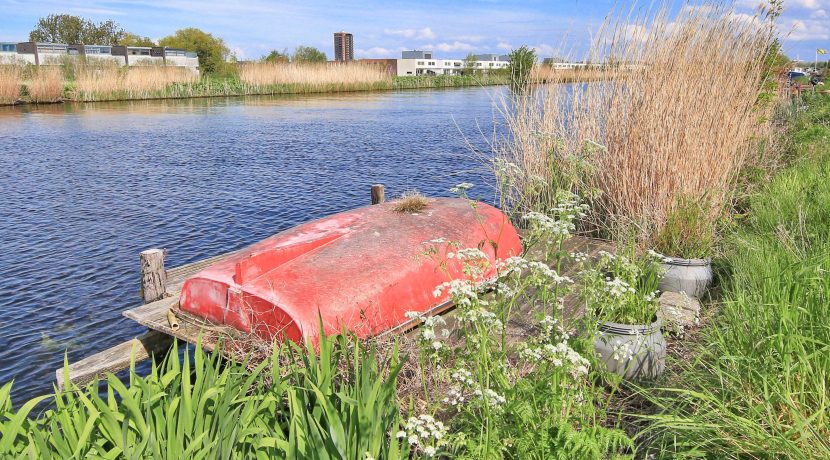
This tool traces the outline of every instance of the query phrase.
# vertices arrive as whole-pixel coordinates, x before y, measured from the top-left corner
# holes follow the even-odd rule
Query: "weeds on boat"
[[[429,204],[429,200],[422,193],[415,191],[410,191],[402,194],[400,198],[394,201],[392,208],[393,211],[401,213],[416,213],[426,208]]]

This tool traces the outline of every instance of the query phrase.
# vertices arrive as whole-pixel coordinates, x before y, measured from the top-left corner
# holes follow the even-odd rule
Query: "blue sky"
[[[399,57],[401,49],[433,49],[438,57],[462,57],[470,53],[503,53],[523,44],[534,46],[542,57],[559,54],[579,56],[591,36],[615,2],[604,0],[513,1],[487,0],[454,0],[413,2],[368,0],[363,2],[316,0],[293,2],[261,0],[215,0],[197,1],[175,0],[83,0],[79,1],[41,0],[36,1],[0,0],[0,41],[24,41],[39,17],[54,13],[76,14],[96,21],[112,19],[131,32],[157,39],[185,27],[197,27],[223,38],[240,59],[256,59],[272,49],[292,49],[301,44],[318,47],[332,57],[332,31],[346,30],[354,34],[357,57]],[[785,0],[785,12],[778,22],[784,36],[785,50],[792,58],[813,59],[815,48],[830,48],[830,0]],[[736,0],[738,11],[750,12],[759,0]]]

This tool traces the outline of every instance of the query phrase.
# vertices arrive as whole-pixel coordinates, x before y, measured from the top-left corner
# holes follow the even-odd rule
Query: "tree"
[[[151,47],[156,46],[155,42],[150,38],[145,36],[143,37],[139,35],[128,32],[126,32],[123,37],[119,42],[120,45],[126,46],[147,47]]]
[[[294,53],[292,57],[292,61],[297,62],[327,62],[327,57],[325,53],[316,48],[303,46],[301,45],[296,48]]]
[[[287,63],[291,59],[286,48],[282,53],[276,50],[272,50],[268,55],[262,58],[262,61],[267,62],[283,62]]]
[[[472,75],[476,72],[477,68],[477,59],[474,53],[469,53],[464,60],[464,64],[463,73],[465,75]]]
[[[230,56],[230,51],[223,40],[199,29],[195,28],[186,28],[176,31],[173,35],[159,39],[159,45],[174,48],[180,48],[195,52],[198,56],[201,70],[205,73],[213,73],[224,70],[226,66],[226,59]]]
[[[78,16],[63,14],[53,14],[44,18],[40,18],[35,29],[30,32],[29,40],[35,42],[44,42],[74,44],[86,44],[117,45],[126,33],[117,23],[109,20],[96,23]]]
[[[530,82],[530,76],[537,59],[535,51],[524,44],[520,48],[512,50],[509,55],[511,76],[511,81],[510,85],[512,90],[516,93],[521,93],[528,89]]]

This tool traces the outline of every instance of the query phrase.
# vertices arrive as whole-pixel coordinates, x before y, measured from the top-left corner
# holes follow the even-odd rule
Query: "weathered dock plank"
[[[174,337],[158,331],[150,330],[145,334],[74,363],[69,364],[68,371],[70,381],[78,385],[83,385],[96,379],[103,377],[108,373],[118,372],[129,367],[132,360],[139,362],[148,359],[155,354],[165,353],[172,343]],[[64,368],[56,369],[56,380],[59,388],[64,389]]]

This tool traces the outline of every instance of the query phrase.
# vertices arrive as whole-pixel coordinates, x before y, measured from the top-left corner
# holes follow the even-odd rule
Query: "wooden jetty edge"
[[[190,277],[212,264],[234,255],[237,251],[230,252],[167,270],[164,261],[168,251],[154,248],[143,251],[139,254],[141,273],[141,295],[145,305],[123,311],[124,316],[148,328],[147,333],[68,365],[68,377],[73,384],[82,385],[104,376],[108,373],[115,372],[128,368],[133,360],[138,363],[155,355],[165,353],[175,338],[191,343],[201,342],[203,348],[211,352],[216,346],[215,337],[221,335],[233,337],[242,334],[231,328],[209,324],[178,311],[179,297],[184,282]],[[385,202],[385,193],[383,184],[373,184],[370,189],[371,205]],[[55,370],[56,383],[60,389],[65,385],[64,367]],[[206,330],[214,333],[205,334]]]
[[[162,249],[150,249],[140,253],[141,279],[141,294],[145,305],[123,311],[124,316],[148,328],[147,333],[68,365],[68,380],[77,385],[83,385],[106,375],[128,368],[133,361],[137,363],[167,351],[176,338],[192,344],[199,342],[205,350],[213,351],[217,344],[217,337],[245,338],[245,334],[232,328],[213,324],[187,314],[178,310],[180,292],[186,280],[205,268],[239,252],[233,251],[167,270],[164,263],[167,252]],[[592,255],[598,251],[610,247],[608,242],[579,237],[574,237],[567,250],[585,252]],[[524,335],[533,327],[528,310],[527,321],[519,319],[508,325],[508,330],[516,335]],[[418,320],[412,320],[383,333],[379,336],[405,333],[418,325]],[[384,185],[376,184],[371,187],[371,203],[376,204],[384,202]],[[449,301],[423,313],[427,315],[445,314],[454,307]],[[65,379],[63,366],[55,371],[58,388],[63,388]]]

